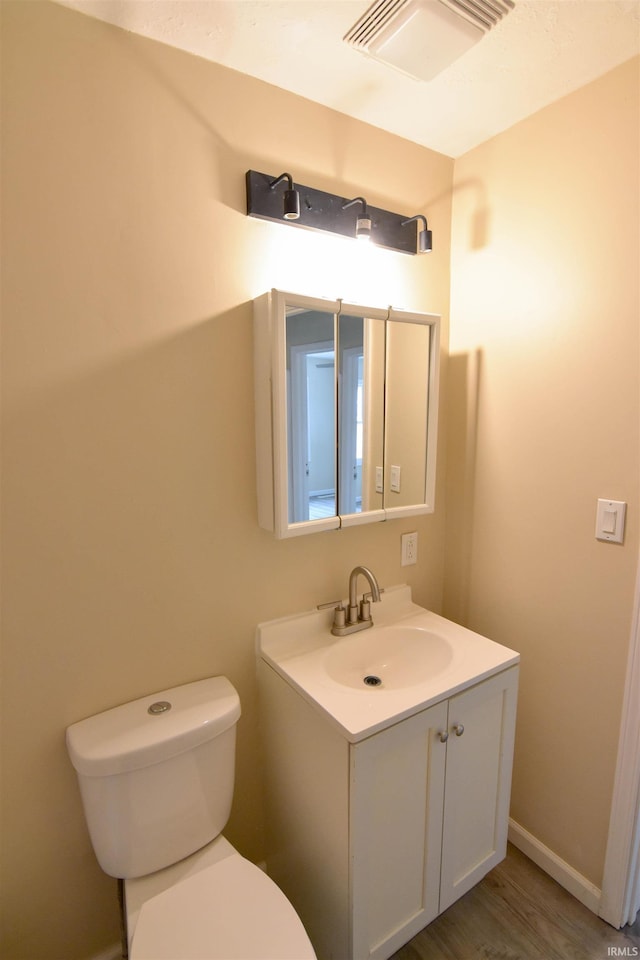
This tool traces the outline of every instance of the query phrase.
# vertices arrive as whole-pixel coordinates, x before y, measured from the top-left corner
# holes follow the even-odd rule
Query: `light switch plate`
[[[390,469],[390,490],[393,492],[400,493],[401,477],[401,467],[397,465],[392,465]]]
[[[595,535],[597,539],[605,541],[619,543],[623,543],[626,511],[626,502],[598,499],[597,504],[596,528]]]

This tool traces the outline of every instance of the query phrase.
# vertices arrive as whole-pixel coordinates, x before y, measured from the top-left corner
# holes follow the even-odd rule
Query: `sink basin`
[[[398,689],[415,685],[446,670],[453,660],[453,650],[451,644],[444,637],[423,628],[406,626],[390,626],[363,631],[347,640],[342,640],[327,652],[324,663],[327,674],[337,683],[361,690],[372,689]]]
[[[257,645],[261,671],[276,672],[285,680],[292,692],[303,697],[335,725],[350,742],[356,743],[518,662],[517,653],[413,603],[409,585],[387,587],[379,602],[372,604],[373,627],[337,639],[331,632],[334,610],[326,607],[260,624],[257,629]]]

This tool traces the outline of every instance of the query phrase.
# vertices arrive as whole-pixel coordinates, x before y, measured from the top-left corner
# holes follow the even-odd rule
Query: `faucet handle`
[[[340,605],[335,607],[334,616],[333,627],[336,628],[344,627],[346,622],[346,611],[344,607]]]
[[[341,604],[341,600],[334,600],[322,603],[317,605],[316,609],[320,610],[324,609],[335,608],[339,607]]]
[[[370,592],[363,594],[362,602],[371,602],[373,595],[371,591]],[[385,592],[385,588],[380,587],[382,588],[379,588],[379,593],[382,594]],[[375,602],[377,601],[372,601]]]
[[[316,605],[318,610],[333,608],[334,610],[333,628],[340,628],[345,626],[346,620],[346,608],[342,606],[341,600],[336,600]]]
[[[362,599],[360,602],[360,606],[359,619],[362,621],[371,621],[371,601],[376,602],[373,598],[373,592],[363,593]],[[384,588],[379,588],[379,592],[380,594],[384,593]]]

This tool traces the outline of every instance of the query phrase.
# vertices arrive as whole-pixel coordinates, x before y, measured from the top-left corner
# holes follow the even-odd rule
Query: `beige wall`
[[[93,954],[118,938],[114,881],[103,876],[92,854],[63,737],[68,723],[126,700],[207,675],[226,673],[241,694],[237,786],[229,837],[250,858],[263,855],[253,642],[255,623],[345,595],[349,570],[360,562],[372,566],[382,584],[410,581],[419,603],[441,608],[444,547],[444,471],[440,471],[437,515],[277,542],[256,524],[251,299],[271,287],[444,313],[448,314],[451,160],[253,80],[45,2],[5,2],[3,14],[3,111],[4,609],[3,904],[6,910],[4,956],[9,960],[71,960]],[[364,259],[354,243],[245,218],[244,173],[249,167],[277,175],[288,169],[300,182],[409,214],[426,211],[434,233],[434,254],[424,259],[374,250]],[[400,568],[400,533],[419,530],[419,564]]]
[[[452,268],[453,354],[448,372],[447,550],[444,539],[444,460],[441,456],[435,516],[278,542],[257,527],[254,472],[251,299],[271,286],[444,313],[447,344],[452,161],[266,85],[46,3],[4,1],[3,16],[3,768],[3,899],[6,960],[81,960],[117,939],[114,885],[95,864],[62,734],[69,722],[133,697],[214,673],[227,673],[242,697],[236,798],[227,836],[252,859],[263,855],[253,638],[255,623],[343,594],[350,567],[366,561],[386,584],[408,580],[421,604],[445,613],[523,652],[512,814],[517,821],[596,884],[601,882],[638,545],[638,61],[625,65],[455,162]],[[354,244],[244,217],[244,171],[250,167],[275,174],[289,169],[298,181],[409,213],[426,211],[434,231],[434,254],[420,259],[371,250],[366,260]],[[629,501],[626,545],[601,544],[592,537],[597,496]],[[400,568],[400,534],[414,528],[421,534],[417,567]]]
[[[639,462],[639,242],[638,61],[631,61],[481,146],[456,162],[453,211],[450,395],[445,613],[522,652],[521,684],[511,813],[514,819],[596,885],[600,886],[608,825],[638,549]],[[629,501],[627,533],[623,547],[594,539],[596,503],[598,497]]]

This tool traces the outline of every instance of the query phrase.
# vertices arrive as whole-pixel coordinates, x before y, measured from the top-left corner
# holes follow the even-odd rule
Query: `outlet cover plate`
[[[411,533],[403,534],[401,539],[402,547],[401,565],[403,566],[415,564],[417,561],[418,537],[417,531]]]

